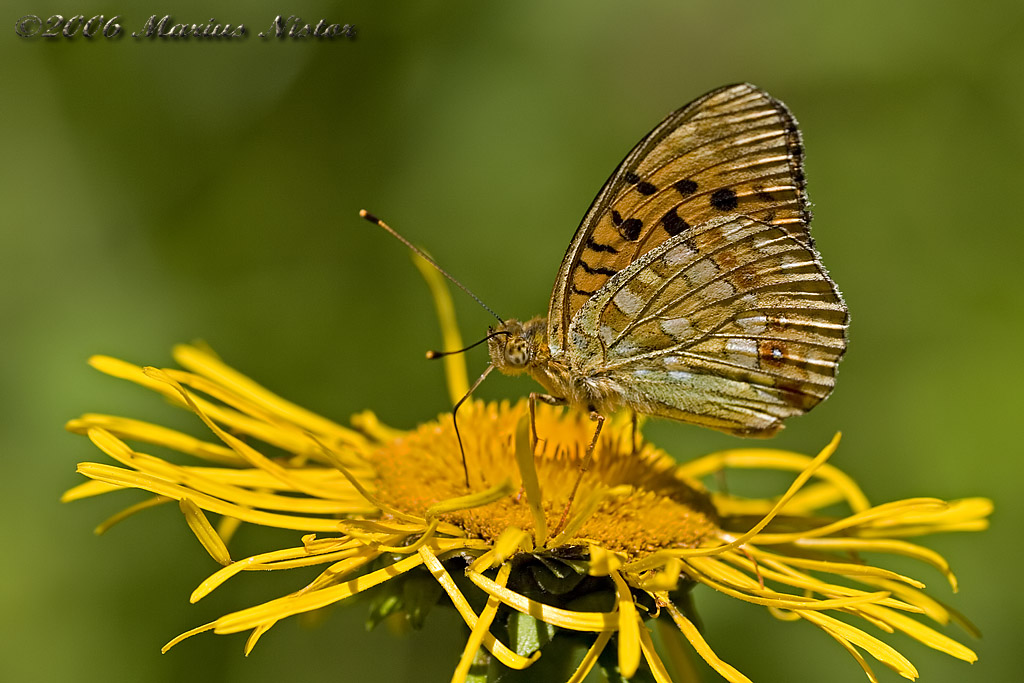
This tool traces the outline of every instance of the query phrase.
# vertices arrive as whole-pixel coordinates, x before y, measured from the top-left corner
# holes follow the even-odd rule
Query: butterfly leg
[[[638,444],[637,439],[639,430],[638,421],[639,419],[636,410],[631,410],[631,424],[632,428],[631,435],[631,454],[635,455],[640,449],[640,444]]]
[[[591,409],[590,416],[591,420],[597,422],[594,434],[588,448],[585,456],[578,470],[577,477],[563,512],[559,523],[555,530],[556,535],[563,528],[568,520],[570,510],[584,474],[588,471],[592,463],[594,452],[606,417]]]
[[[529,396],[530,421],[533,440],[533,446],[536,451],[539,440],[536,429],[536,404],[538,400],[542,401],[553,406],[567,405],[566,399],[535,392],[531,392]]]

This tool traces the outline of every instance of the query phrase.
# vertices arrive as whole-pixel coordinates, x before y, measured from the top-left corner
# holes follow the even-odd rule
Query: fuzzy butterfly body
[[[548,318],[506,322],[488,342],[493,366],[508,374],[529,373],[554,397],[580,408],[604,414],[623,408],[749,436],[769,436],[782,428],[781,420],[805,412],[829,395],[846,342],[847,309],[812,245],[802,162],[802,141],[795,121],[784,105],[750,84],[741,84],[715,90],[670,115],[632,150],[604,186],[577,230],[563,260],[550,300]]]

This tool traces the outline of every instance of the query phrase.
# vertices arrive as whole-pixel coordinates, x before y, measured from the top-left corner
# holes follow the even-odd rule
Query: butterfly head
[[[546,323],[541,317],[525,322],[511,319],[492,331],[487,345],[493,366],[504,374],[515,375],[529,370],[544,358],[548,351],[546,341]]]

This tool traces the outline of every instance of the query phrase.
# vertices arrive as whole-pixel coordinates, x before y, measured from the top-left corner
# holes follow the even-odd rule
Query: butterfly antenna
[[[460,450],[467,489],[470,485],[467,463],[463,443],[457,422],[457,412],[460,406],[470,397],[473,392],[484,380],[494,368],[494,364],[489,364],[482,374],[474,383],[467,392],[455,405],[452,410],[453,424]]]
[[[416,254],[423,258],[439,272],[466,293],[482,307],[494,316],[503,325],[505,321],[470,290],[464,285],[442,268],[429,256],[422,250],[414,245],[377,217],[365,210],[360,210],[359,215],[366,220],[384,229],[401,242]]]
[[[511,333],[505,330],[498,330],[490,333],[480,340],[473,343],[461,349],[449,351],[445,351],[427,350],[426,355],[427,359],[434,359],[466,352],[495,337],[503,335],[510,336]]]

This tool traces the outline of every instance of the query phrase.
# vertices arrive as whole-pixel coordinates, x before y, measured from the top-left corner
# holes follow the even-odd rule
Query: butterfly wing
[[[611,396],[641,412],[703,425],[735,434],[768,436],[781,428],[781,419],[806,412],[831,392],[838,362],[846,346],[847,311],[836,288],[822,266],[815,250],[782,226],[774,226],[742,215],[714,219],[665,241],[618,272],[584,303],[569,325],[567,355],[574,376],[583,378],[594,394]]]
[[[564,258],[549,302],[548,341],[554,356],[564,351],[569,323],[586,301],[610,279],[639,257],[669,240],[715,217],[740,213],[780,228],[806,247],[811,246],[802,161],[802,143],[796,123],[784,105],[753,85],[739,84],[715,90],[670,115],[635,147],[608,180],[578,228]]]

